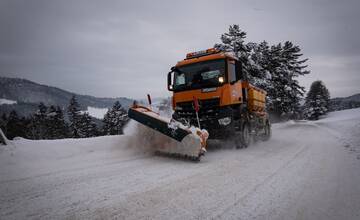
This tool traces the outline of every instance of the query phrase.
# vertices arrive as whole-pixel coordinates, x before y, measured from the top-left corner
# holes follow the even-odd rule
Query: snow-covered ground
[[[114,136],[83,139],[72,139],[48,141],[33,141],[22,139],[11,141],[9,146],[0,146],[0,219],[106,219],[110,218],[123,219],[360,219],[360,108],[330,113],[327,117],[316,122],[290,122],[273,125],[273,138],[266,142],[259,142],[246,149],[216,148],[214,143],[200,163],[191,162],[153,155],[149,147],[152,142],[143,138],[141,132],[137,132],[135,123],[131,123],[124,136]]]
[[[108,110],[108,108],[99,108],[88,106],[86,111],[83,111],[89,113],[89,115],[95,118],[99,119],[103,119]]]
[[[0,105],[5,104],[12,105],[10,104],[15,104],[18,102],[16,101],[10,100],[2,98],[0,98]]]

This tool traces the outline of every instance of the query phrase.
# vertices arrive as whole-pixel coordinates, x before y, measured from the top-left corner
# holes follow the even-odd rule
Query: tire
[[[252,139],[250,131],[250,128],[248,123],[244,123],[242,127],[240,138],[241,144],[243,148],[247,148],[251,143],[251,139]]]
[[[269,121],[267,121],[264,127],[264,135],[262,137],[262,141],[266,141],[270,139],[271,135],[271,127]]]
[[[239,131],[240,132],[236,132],[234,138],[233,137],[233,142],[235,145],[236,149],[240,149],[244,147],[243,146],[241,139],[241,132]]]
[[[240,149],[243,148],[242,139],[242,132],[239,128],[235,128],[235,127],[233,124],[233,128],[234,132],[233,135],[230,140],[231,143],[234,144],[236,149]]]

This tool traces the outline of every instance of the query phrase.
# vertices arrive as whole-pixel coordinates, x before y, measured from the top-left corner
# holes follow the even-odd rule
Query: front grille
[[[209,99],[199,100],[199,117],[217,115],[220,104],[220,98],[212,98],[214,99]],[[181,108],[181,110],[176,110],[176,113],[181,117],[188,117],[195,116],[195,112],[194,105],[192,101],[188,101],[190,102],[180,102],[176,104],[177,106]]]

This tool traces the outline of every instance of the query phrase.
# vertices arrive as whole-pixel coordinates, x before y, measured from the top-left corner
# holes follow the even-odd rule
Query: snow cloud
[[[237,1],[233,0],[221,1],[164,1],[90,1],[2,0],[0,4],[0,76],[20,77],[55,86],[82,94],[111,97],[124,96],[135,98],[144,98],[146,93],[150,93],[154,96],[167,96],[166,83],[166,75],[169,69],[188,52],[210,47],[219,41],[220,34],[225,32],[230,24],[237,24],[248,33],[248,40],[256,42],[264,40],[274,43],[290,40],[302,47],[305,58],[309,58],[309,69],[313,72],[299,80],[308,88],[313,80],[322,79],[328,87],[332,96],[344,96],[359,92],[360,34],[358,26],[360,4],[359,0],[351,0],[344,2],[334,0],[304,1],[279,0],[275,1]]]

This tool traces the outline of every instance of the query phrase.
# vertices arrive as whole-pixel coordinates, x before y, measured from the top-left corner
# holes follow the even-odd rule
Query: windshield
[[[175,69],[174,80],[174,90],[181,90],[202,88],[209,87],[219,86],[225,79],[225,59],[215,60],[191,64],[184,66],[179,67]]]

